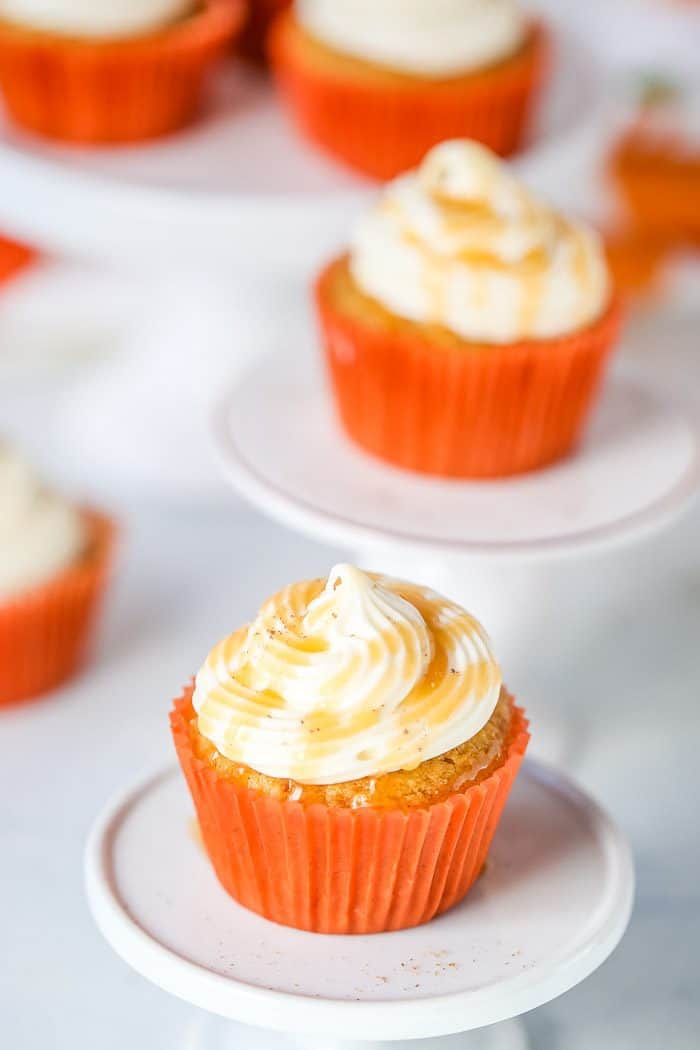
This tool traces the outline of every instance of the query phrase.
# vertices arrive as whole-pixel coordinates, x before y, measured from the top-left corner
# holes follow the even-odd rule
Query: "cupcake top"
[[[465,340],[496,344],[561,336],[595,321],[604,311],[610,299],[610,280],[601,241],[591,228],[561,215],[530,193],[495,155],[476,142],[461,140],[442,143],[428,153],[420,167],[389,184],[374,209],[360,221],[352,242],[350,264],[352,276],[361,291],[401,318],[420,323],[442,325]]]
[[[195,0],[98,0],[0,0],[0,17],[26,27],[57,34],[80,37],[99,38],[121,37],[145,33],[171,24],[193,11],[197,5]]]
[[[526,32],[526,21],[516,0],[376,0],[297,0],[296,13],[298,20],[310,35],[341,52],[378,65],[409,74],[431,77],[452,76],[470,72],[498,62],[514,53],[523,42]]]
[[[45,488],[30,465],[12,449],[0,445],[0,600],[7,600],[24,591],[48,581],[80,556],[86,544],[86,529],[80,511],[55,493]]]
[[[227,758],[272,777],[289,778],[303,784],[333,784],[415,767],[471,739],[488,721],[500,696],[501,674],[482,626],[467,612],[427,588],[360,571],[349,564],[335,566],[326,580],[305,581],[290,585],[266,601],[253,624],[228,636],[211,651],[197,676],[193,698],[200,732]]]

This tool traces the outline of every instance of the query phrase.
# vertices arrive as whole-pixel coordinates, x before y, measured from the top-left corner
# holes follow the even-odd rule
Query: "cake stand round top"
[[[0,126],[0,225],[7,231],[47,249],[120,262],[174,264],[196,259],[198,265],[241,264],[249,271],[298,272],[337,248],[347,237],[354,209],[361,209],[376,191],[376,184],[350,174],[299,139],[282,112],[268,76],[233,61],[213,79],[208,104],[199,122],[178,134],[157,141],[119,148],[69,148],[35,138],[3,122]],[[518,161],[535,178],[549,173],[554,184],[562,184],[558,164],[576,164],[577,145],[588,138],[602,108],[604,93],[603,78],[585,48],[566,34],[555,32],[556,54],[551,80],[527,146]]]
[[[563,993],[593,972],[615,948],[628,924],[635,882],[628,844],[597,805],[561,775],[528,761],[515,784],[483,874],[462,904],[425,926],[389,934],[347,937],[311,934],[279,926],[239,907],[221,888],[193,831],[191,804],[179,771],[171,769],[133,787],[108,806],[91,833],[85,857],[88,901],[101,932],[120,956],[145,977],[171,993],[212,1012],[253,1025],[308,1035],[334,1034],[357,1040],[390,1040],[444,1035],[473,1029],[518,1015]]]
[[[609,380],[582,445],[575,454],[550,468],[502,480],[466,481],[428,477],[393,468],[358,449],[346,438],[333,414],[331,395],[317,368],[286,358],[257,363],[220,403],[213,417],[214,440],[224,471],[236,488],[263,511],[322,540],[355,550],[387,548],[415,553],[486,558],[542,559],[609,547],[657,529],[679,514],[700,491],[700,412],[691,404],[687,405],[645,384],[627,372]]]

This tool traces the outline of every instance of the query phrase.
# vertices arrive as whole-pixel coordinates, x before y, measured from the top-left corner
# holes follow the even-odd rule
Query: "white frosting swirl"
[[[497,157],[477,143],[465,140],[443,143],[429,152],[420,167],[389,184],[377,206],[360,222],[353,241],[350,264],[353,278],[362,291],[399,316],[416,322],[442,325],[467,340],[498,344],[562,335],[591,322],[602,314],[610,297],[608,269],[599,237],[585,225],[566,219],[532,196]]]
[[[196,678],[193,703],[198,715],[198,729],[222,755],[264,774],[308,784],[332,784],[414,767],[470,739],[487,723],[498,700],[502,677],[484,630],[467,612],[429,589],[366,573],[343,563],[332,570],[327,581],[306,581],[286,587],[264,605],[254,623],[226,638],[212,650]]]
[[[526,23],[517,0],[378,0],[296,0],[296,17],[311,36],[343,53],[402,72],[429,77],[443,77],[465,73],[493,64],[514,53],[522,43],[526,32]]]
[[[98,0],[0,0],[0,17],[26,27],[48,32],[79,37],[98,38],[124,37],[148,32],[171,24],[193,11],[197,0]]]
[[[84,521],[79,511],[59,496],[45,489],[30,466],[12,450],[0,446],[0,600],[5,600],[48,580],[65,568],[81,554],[86,540]]]

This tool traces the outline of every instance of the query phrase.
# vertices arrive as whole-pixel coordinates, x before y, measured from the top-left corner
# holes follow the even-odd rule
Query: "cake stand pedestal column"
[[[201,1022],[197,1022],[188,1031],[183,1050],[530,1050],[530,1044],[522,1021],[513,1019],[468,1032],[416,1040],[380,1041],[343,1040],[331,1035],[324,1037],[311,1037],[279,1034],[263,1029],[257,1029],[212,1017],[205,1017]]]

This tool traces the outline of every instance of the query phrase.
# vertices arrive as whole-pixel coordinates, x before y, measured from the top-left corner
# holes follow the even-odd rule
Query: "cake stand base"
[[[229,1022],[213,1017],[205,1017],[189,1028],[183,1050],[530,1050],[524,1026],[519,1020],[506,1021],[480,1029],[448,1036],[411,1040],[370,1042],[366,1041],[347,1041],[333,1037],[315,1037],[291,1036]]]
[[[453,1050],[523,1050],[523,1035],[515,1025],[497,1025],[556,997],[588,977],[613,951],[628,924],[633,899],[634,875],[628,844],[598,806],[563,776],[527,759],[512,791],[482,875],[462,903],[422,927],[371,936],[316,935],[276,925],[240,907],[220,887],[193,827],[191,802],[179,770],[172,768],[131,788],[107,807],[91,834],[86,853],[86,880],[89,903],[99,928],[114,950],[140,974],[180,998],[227,1019],[271,1031],[204,1024],[193,1033],[193,1048],[243,1047],[247,1050],[281,1050],[295,1045],[327,1050],[427,1039],[426,1047]]]

